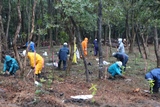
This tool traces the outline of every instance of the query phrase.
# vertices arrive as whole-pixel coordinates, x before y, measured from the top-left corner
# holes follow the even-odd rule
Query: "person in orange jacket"
[[[87,48],[88,42],[88,38],[86,38],[82,41],[81,46],[82,44],[82,49],[84,53],[84,56],[87,56]]]
[[[44,60],[42,56],[35,52],[28,52],[27,57],[28,57],[30,61],[30,65],[32,69],[34,69],[35,72],[34,73],[39,79],[40,77],[41,71],[44,66]],[[24,57],[26,54],[26,50],[24,50],[23,53]]]

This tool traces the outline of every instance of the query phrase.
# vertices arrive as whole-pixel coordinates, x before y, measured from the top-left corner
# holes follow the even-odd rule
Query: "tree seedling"
[[[152,80],[147,81],[149,82],[150,88],[150,93],[153,94],[153,90],[154,82],[156,81]]]
[[[96,94],[97,90],[97,85],[95,84],[91,84],[91,88],[88,90],[92,91],[92,95],[94,96]],[[93,102],[96,100],[92,99],[92,103]]]

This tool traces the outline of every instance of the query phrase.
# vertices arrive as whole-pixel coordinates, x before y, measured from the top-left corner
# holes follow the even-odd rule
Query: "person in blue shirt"
[[[69,52],[69,48],[67,47],[67,43],[66,42],[64,43],[62,49],[61,47],[58,54],[59,60],[58,65],[58,69],[62,68],[61,67],[61,63],[63,60],[63,70],[66,70],[67,62]]]
[[[158,93],[159,92],[160,84],[160,68],[155,68],[153,69],[147,73],[145,75],[145,80],[146,78],[149,82],[153,81],[153,86],[154,87],[150,86],[150,92],[152,87],[153,89],[153,91],[152,89],[153,93]]]
[[[8,55],[3,56],[6,57],[4,59],[3,72],[11,75],[15,75],[16,72],[19,68],[19,66],[16,60],[17,59],[15,59]]]
[[[113,53],[112,56],[116,58],[118,58],[116,59],[122,62],[122,66],[124,66],[124,72],[126,69],[126,65],[128,61],[129,57],[127,54],[123,53],[115,52],[117,53]]]
[[[97,56],[98,52],[98,42],[96,38],[93,42],[94,48],[94,56]]]
[[[108,72],[112,75],[108,78],[110,79],[114,79],[116,75],[118,75],[125,79],[126,78],[122,73],[121,69],[122,63],[121,61],[118,61],[114,63],[108,67]]]
[[[27,42],[26,44],[27,48],[29,44],[30,46],[29,47],[29,51],[34,52],[35,52],[35,43],[32,41],[29,42],[31,43]]]
[[[125,50],[124,45],[121,37],[120,39],[119,37],[118,41],[119,47],[118,45],[117,52],[124,53],[125,53]]]

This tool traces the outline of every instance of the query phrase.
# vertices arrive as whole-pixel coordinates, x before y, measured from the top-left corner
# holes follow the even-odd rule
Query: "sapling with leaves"
[[[91,84],[91,88],[88,90],[92,91],[92,95],[94,96],[96,94],[97,90],[97,85],[95,84]],[[94,99],[91,101],[94,102]]]

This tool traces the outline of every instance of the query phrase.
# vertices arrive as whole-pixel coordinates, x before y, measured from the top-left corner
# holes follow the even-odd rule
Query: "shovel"
[[[27,75],[27,77],[28,77],[32,70],[31,68]]]

